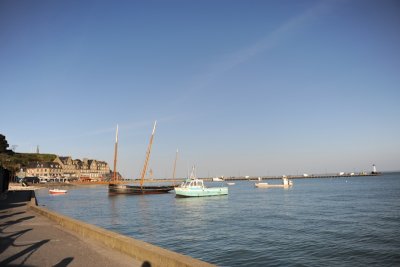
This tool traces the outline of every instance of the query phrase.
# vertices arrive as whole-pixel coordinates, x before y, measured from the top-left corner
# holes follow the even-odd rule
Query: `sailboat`
[[[108,186],[110,195],[111,194],[116,193],[126,193],[127,189],[126,190],[126,185],[120,183],[119,179],[117,176],[117,161],[118,141],[118,126],[117,124],[116,133],[115,143],[114,150],[114,163],[113,174],[112,179]]]
[[[112,183],[114,184],[109,184],[109,193],[122,194],[156,194],[167,193],[175,188],[172,186],[145,186],[144,183],[145,177],[151,152],[152,145],[154,137],[156,126],[157,121],[155,121],[150,139],[150,140],[146,154],[145,162],[141,174],[140,181],[140,185],[124,185],[118,184]],[[116,139],[116,145],[115,154],[117,150],[117,137]],[[115,168],[116,170],[116,155],[115,157]]]

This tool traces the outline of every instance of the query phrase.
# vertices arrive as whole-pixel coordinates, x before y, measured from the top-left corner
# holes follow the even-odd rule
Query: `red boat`
[[[55,195],[58,194],[66,194],[67,192],[67,190],[59,189],[49,189],[49,194]]]

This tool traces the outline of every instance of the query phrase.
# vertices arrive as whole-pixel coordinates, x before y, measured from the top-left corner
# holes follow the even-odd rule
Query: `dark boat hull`
[[[137,195],[150,194],[159,194],[168,193],[168,192],[173,190],[175,186],[137,186],[118,184],[109,184],[109,193],[112,194],[133,194]]]

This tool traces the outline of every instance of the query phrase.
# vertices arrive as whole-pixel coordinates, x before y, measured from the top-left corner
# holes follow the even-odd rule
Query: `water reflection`
[[[139,222],[138,228],[141,233],[146,233],[150,238],[154,238],[154,231],[151,230],[154,228],[154,219],[152,219],[152,216],[150,212],[150,206],[149,208],[150,202],[149,204],[150,198],[146,195],[136,195],[138,196],[133,196],[137,198],[138,211],[135,215],[135,219]],[[158,216],[158,214],[154,214],[154,216]]]
[[[119,224],[119,211],[116,205],[118,204],[118,202],[115,196],[109,195],[108,199],[110,204],[111,223],[112,224],[114,225]]]

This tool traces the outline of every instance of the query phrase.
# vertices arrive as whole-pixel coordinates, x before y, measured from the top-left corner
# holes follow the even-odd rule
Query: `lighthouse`
[[[377,174],[377,172],[375,164],[373,164],[372,167],[373,167],[372,174]]]

